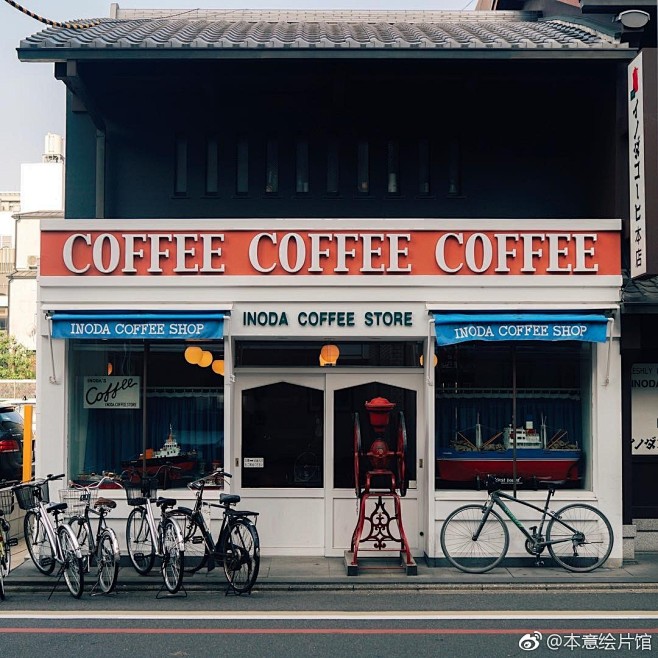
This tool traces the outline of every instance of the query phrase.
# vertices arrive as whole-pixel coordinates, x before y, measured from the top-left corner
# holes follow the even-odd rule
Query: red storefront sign
[[[616,231],[422,231],[259,231],[247,230],[105,231],[43,230],[41,236],[40,276],[158,276],[349,275],[443,276],[484,275],[616,275],[621,274],[620,253],[620,234]]]

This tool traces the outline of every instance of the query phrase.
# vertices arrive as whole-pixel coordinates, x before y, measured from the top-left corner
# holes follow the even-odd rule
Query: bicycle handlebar
[[[197,490],[206,485],[208,479],[212,478],[223,477],[231,478],[233,476],[221,468],[217,468],[212,472],[194,481],[187,484],[187,487],[191,489],[197,489]]]
[[[115,477],[104,475],[98,482],[85,485],[81,485],[72,481],[69,481],[69,485],[71,488],[83,490],[91,490],[100,488],[101,485],[106,482],[110,482],[120,486],[118,487],[122,487],[120,480]]]
[[[47,482],[56,480],[64,478],[65,474],[63,473],[57,475],[49,474],[42,478],[36,478],[30,481],[25,482],[21,482],[14,486],[14,488],[18,488],[28,486],[39,486],[44,484]]]
[[[163,469],[174,470],[179,471],[183,469],[170,463],[166,463],[161,465],[153,475],[149,475],[142,472],[139,468],[132,466],[128,469],[122,471],[119,476],[119,480],[124,480],[127,475],[137,474],[143,479],[146,477],[157,477]]]

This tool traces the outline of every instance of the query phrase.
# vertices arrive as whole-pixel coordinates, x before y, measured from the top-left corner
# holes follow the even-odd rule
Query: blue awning
[[[604,315],[586,314],[566,314],[532,313],[504,314],[490,313],[485,314],[471,313],[455,314],[438,312],[434,314],[437,344],[441,346],[473,341],[515,341],[526,340],[559,341],[570,340],[592,342],[606,342],[608,318]]]
[[[53,312],[50,316],[52,323],[52,337],[67,339],[110,339],[133,340],[175,340],[222,339],[224,314],[219,312],[161,312],[143,313],[125,312],[116,312],[102,313]]]

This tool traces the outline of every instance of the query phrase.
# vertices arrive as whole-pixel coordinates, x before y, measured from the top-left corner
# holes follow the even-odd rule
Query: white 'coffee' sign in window
[[[140,402],[141,378],[137,376],[90,376],[84,378],[83,392],[85,409],[112,408],[127,408],[140,409]]]

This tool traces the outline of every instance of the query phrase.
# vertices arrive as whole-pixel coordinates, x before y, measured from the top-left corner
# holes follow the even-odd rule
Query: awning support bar
[[[606,339],[607,345],[606,368],[606,372],[604,381],[604,385],[607,386],[610,381],[610,370],[611,350],[612,340],[613,342],[612,333],[612,329],[614,321],[614,318],[608,318],[607,333]]]
[[[46,313],[46,317],[48,324],[48,333],[49,343],[51,362],[52,374],[49,378],[49,382],[52,384],[59,385],[60,383],[57,379],[55,369],[54,353],[52,340],[52,317],[50,313]]]

